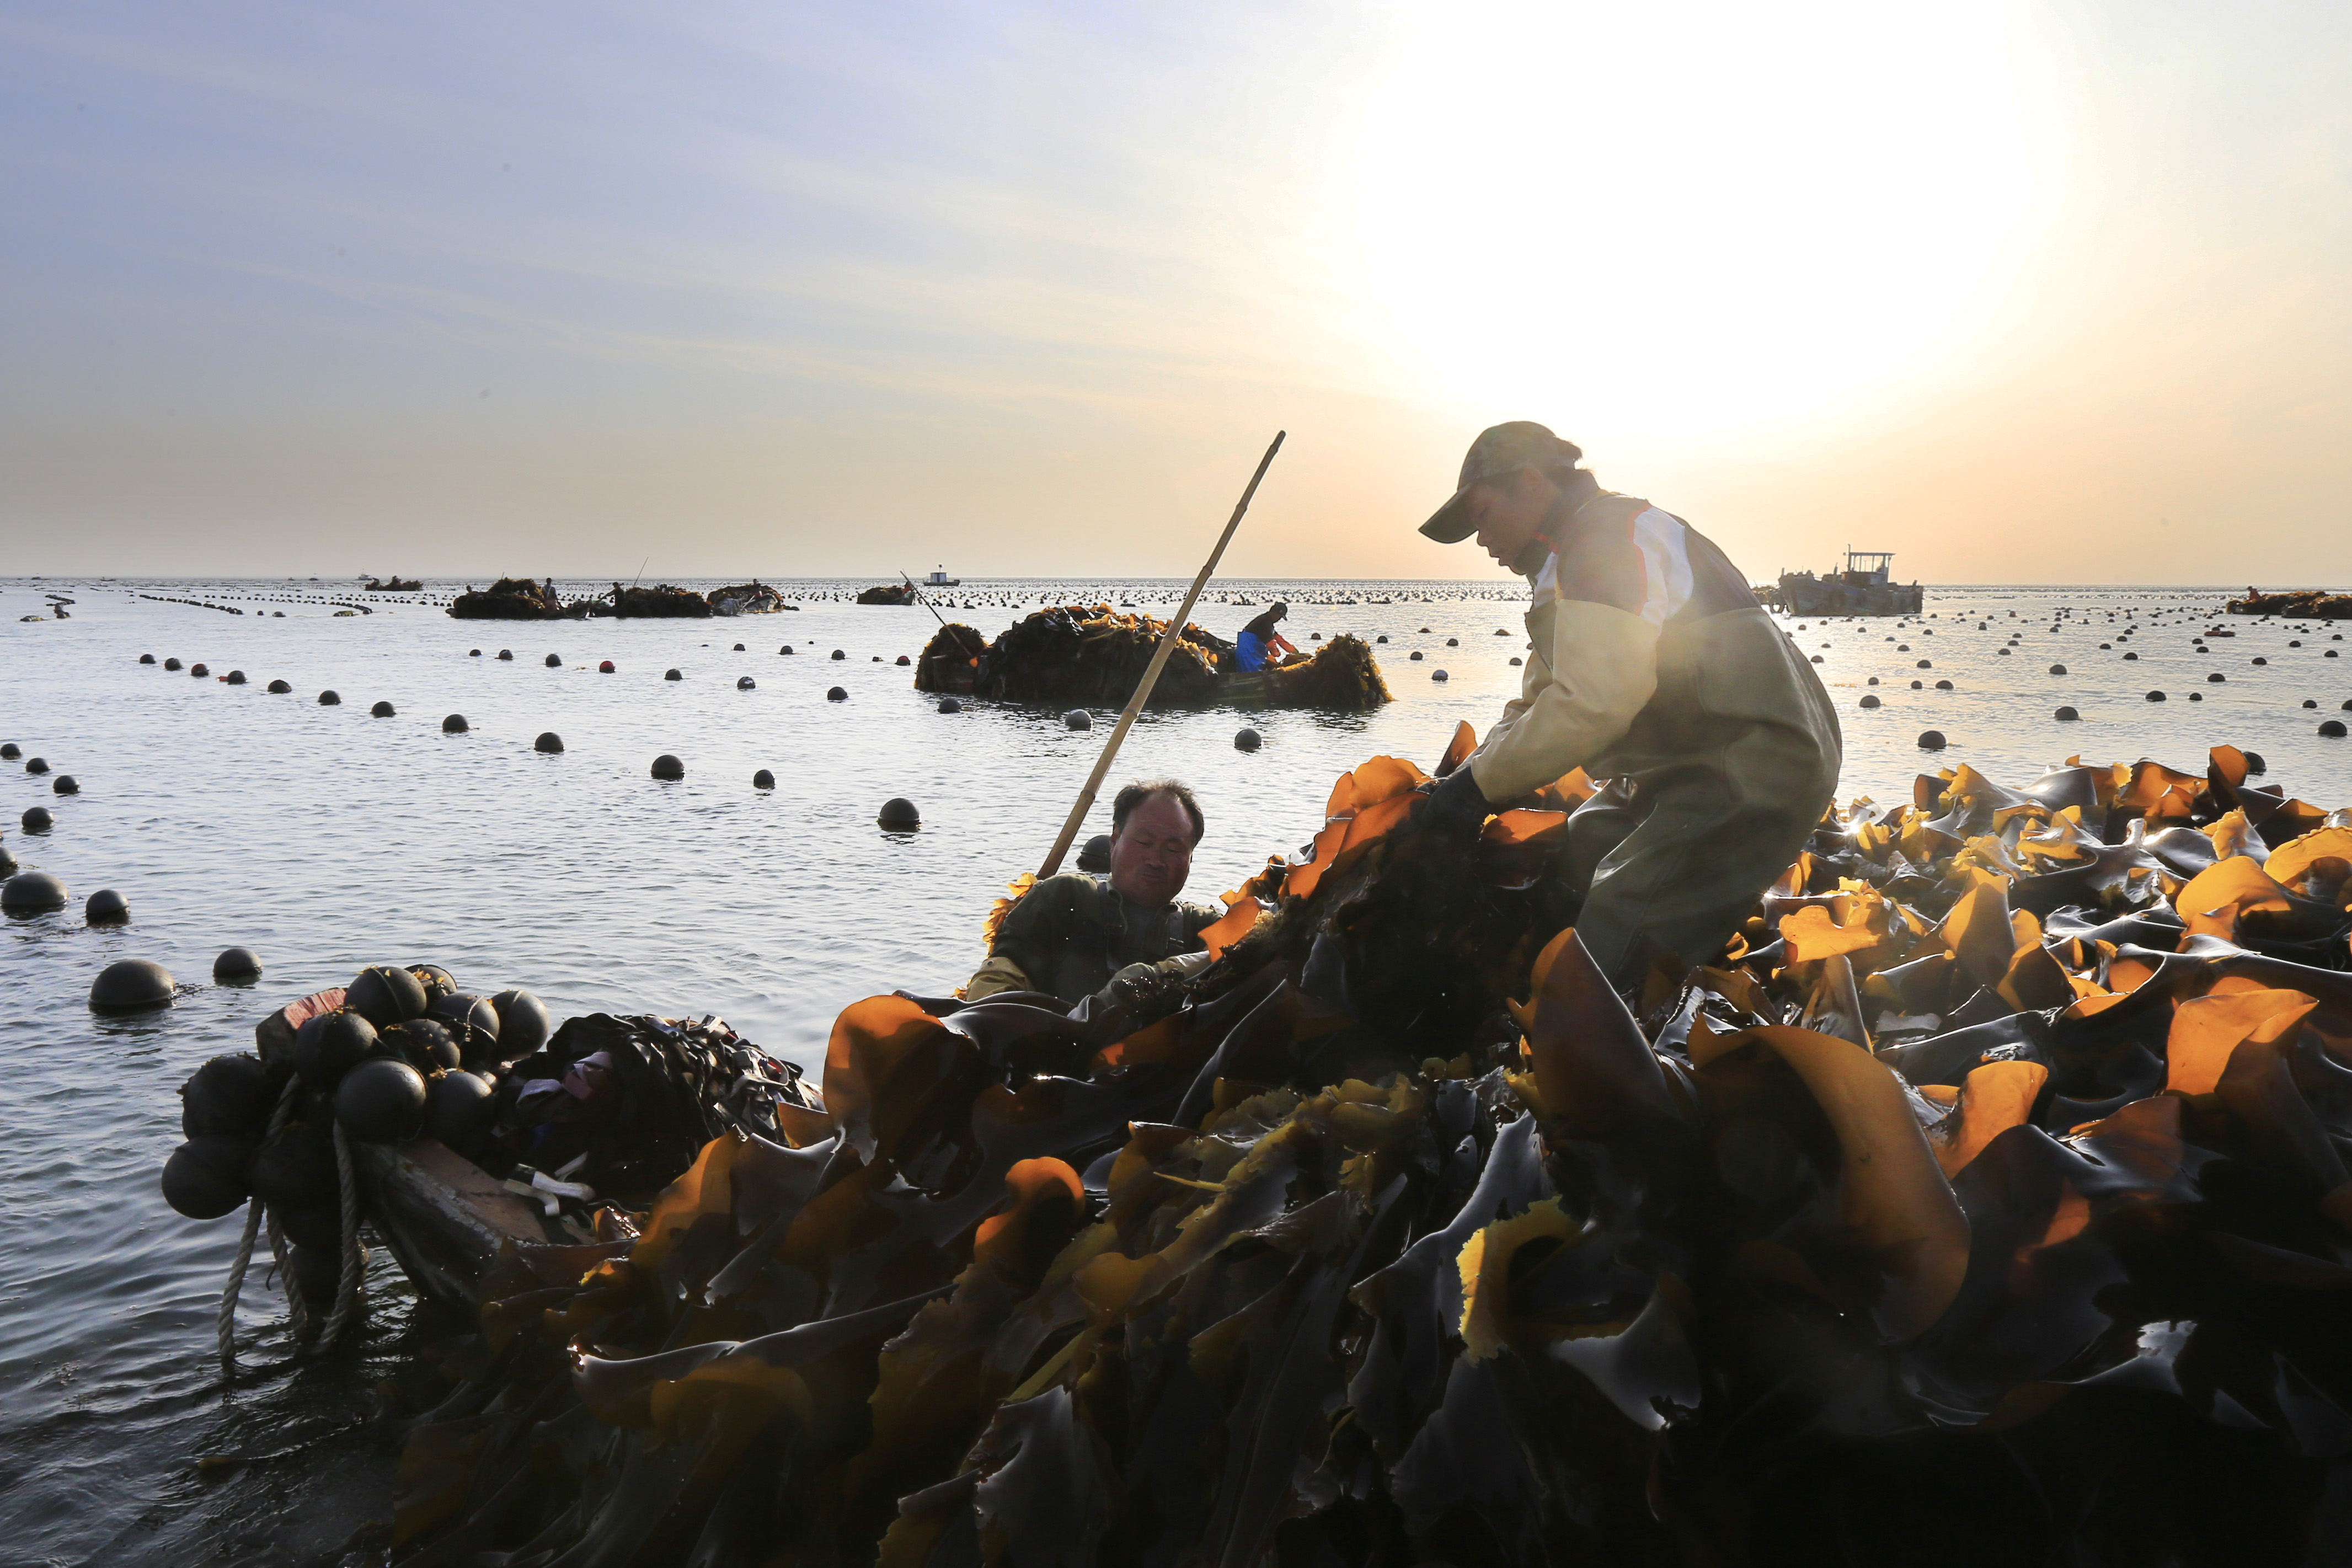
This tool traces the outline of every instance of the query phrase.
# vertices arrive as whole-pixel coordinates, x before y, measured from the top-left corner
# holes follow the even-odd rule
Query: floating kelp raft
[[[371,579],[364,583],[364,591],[373,592],[413,592],[422,591],[422,580],[403,580],[396,575],[392,579],[382,580]]]
[[[450,605],[446,613],[459,619],[517,620],[549,620],[564,617],[567,609],[550,584],[543,585],[530,580],[499,579],[488,591],[469,591],[458,596]]]
[[[2231,614],[2324,619],[2352,619],[2352,594],[2336,594],[2319,590],[2308,590],[2263,593],[2250,587],[2245,596],[2229,601],[2226,608]]]
[[[859,591],[856,598],[856,603],[863,605],[899,606],[912,604],[918,601],[917,591],[913,586],[901,583],[871,586]]]
[[[616,586],[611,595],[586,602],[587,614],[627,618],[709,618],[714,612],[709,599],[690,590],[666,584],[651,586]]]
[[[1019,621],[991,644],[969,625],[947,625],[935,633],[916,664],[917,690],[1068,706],[1119,706],[1131,695],[1167,629],[1167,622],[1107,606],[1049,606]],[[1187,622],[1150,696],[1151,706],[1201,706],[1220,701],[1261,701],[1278,706],[1369,709],[1392,700],[1369,645],[1351,634],[1334,637],[1311,657],[1246,674],[1235,669],[1234,644]]]
[[[1159,998],[1157,1020],[1112,1040],[1034,998],[872,998],[841,1014],[824,1066],[824,1116],[723,1134],[635,1225],[590,1244],[511,1244],[486,1285],[478,1334],[442,1355],[455,1389],[415,1427],[402,1466],[396,1552],[412,1563],[1274,1564],[2291,1563],[2342,1560],[2352,1468],[2352,1190],[2337,1145],[2352,1127],[2352,977],[2344,973],[2352,826],[2248,781],[2243,754],[2217,747],[2205,772],[2069,764],[2014,790],[1962,768],[1919,779],[1911,800],[1836,811],[1716,963],[1621,1002],[1574,940],[1570,809],[1590,788],[1574,775],[1462,840],[1413,828],[1420,770],[1383,757],[1339,778],[1310,851],[1251,880],[1207,936],[1219,961]]]

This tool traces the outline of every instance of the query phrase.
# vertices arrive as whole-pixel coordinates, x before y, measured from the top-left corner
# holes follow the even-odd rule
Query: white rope
[[[233,1372],[235,1364],[235,1316],[266,1206],[256,1197],[250,1200],[241,1239],[222,1298],[216,1319],[216,1339],[225,1374]],[[298,1081],[289,1075],[268,1124],[264,1142],[278,1134],[289,1118],[299,1092]],[[274,1259],[279,1254],[278,1234],[273,1215],[269,1228]]]
[[[355,1176],[345,1131],[339,1119],[333,1125],[333,1137],[339,1177],[341,1270],[335,1303],[315,1350],[331,1348],[341,1336],[357,1297],[364,1253],[358,1236],[358,1199]]]

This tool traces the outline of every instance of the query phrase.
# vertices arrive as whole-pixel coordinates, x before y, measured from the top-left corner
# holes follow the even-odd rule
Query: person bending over
[[[1279,664],[1283,657],[1297,654],[1298,650],[1277,632],[1276,624],[1287,616],[1287,602],[1276,601],[1259,615],[1249,622],[1236,638],[1236,663],[1242,672],[1254,672],[1265,668],[1270,661]]]
[[[1489,427],[1469,448],[1454,494],[1420,530],[1444,544],[1469,538],[1533,586],[1524,684],[1468,760],[1437,785],[1419,816],[1432,828],[1474,833],[1491,811],[1580,768],[1603,786],[1570,818],[1570,875],[1583,894],[1576,927],[1591,956],[1622,994],[1636,993],[1651,963],[1667,957],[1682,971],[1716,955],[1769,884],[1792,862],[1833,796],[1843,755],[1839,725],[1814,670],[1749,592],[1746,579],[1711,540],[1648,501],[1600,489],[1575,444],[1528,421]]]
[[[1038,882],[1003,917],[986,959],[961,993],[970,1002],[1009,991],[1047,992],[1068,1005],[1088,1004],[1087,1018],[1097,1022],[1130,1011],[1145,994],[1204,969],[1209,962],[1200,933],[1224,912],[1179,901],[1205,821],[1191,789],[1172,779],[1129,783],[1115,797],[1108,875],[1067,872]]]

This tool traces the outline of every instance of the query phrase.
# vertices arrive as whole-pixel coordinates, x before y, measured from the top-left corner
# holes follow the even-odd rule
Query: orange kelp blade
[[[1443,779],[1465,763],[1476,748],[1478,737],[1467,721],[1460,721],[1434,770],[1434,777]]]
[[[1580,1136],[1609,1138],[1681,1123],[1681,1113],[1658,1061],[1631,1014],[1570,927],[1560,931],[1541,952],[1534,967],[1533,1021],[1527,1037],[1538,1093],[1551,1117]]]

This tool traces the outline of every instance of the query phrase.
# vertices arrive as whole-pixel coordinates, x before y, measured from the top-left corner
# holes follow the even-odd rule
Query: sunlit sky
[[[1926,581],[2352,582],[2352,8],[2337,5],[756,5],[0,4],[0,572],[716,574],[1189,574],[1276,428],[1290,436],[1226,564],[1235,575],[1491,576],[1484,559],[1416,536],[1483,424],[1534,417],[1580,442],[1604,485],[1652,497],[1718,540],[1755,580],[1869,547]]]

